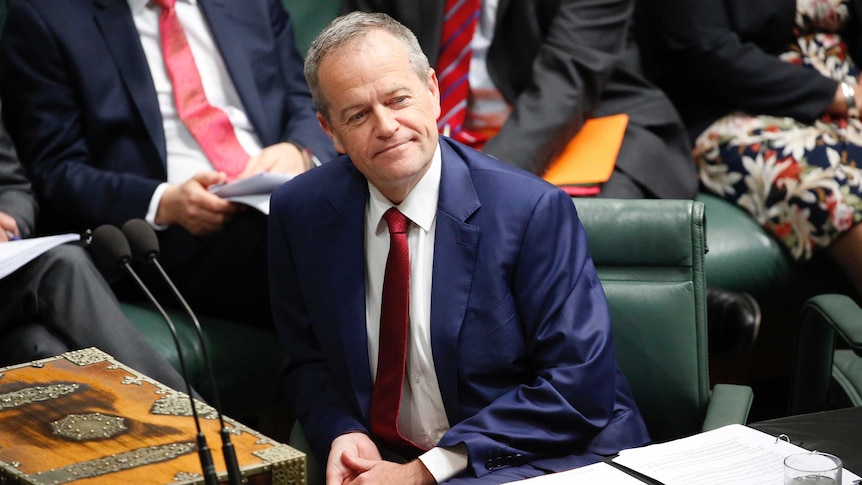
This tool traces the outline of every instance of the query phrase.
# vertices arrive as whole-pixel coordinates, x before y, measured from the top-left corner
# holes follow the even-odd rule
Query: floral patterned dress
[[[743,208],[783,243],[796,260],[808,260],[818,248],[825,248],[862,218],[862,168],[862,138],[862,122],[857,118],[823,116],[812,124],[805,124],[790,118],[751,115],[735,112],[715,122],[699,136],[695,144],[694,153],[704,187]],[[846,0],[797,0],[797,40],[781,57],[783,61],[803,65],[835,80],[856,84],[859,73],[838,34],[849,16]]]

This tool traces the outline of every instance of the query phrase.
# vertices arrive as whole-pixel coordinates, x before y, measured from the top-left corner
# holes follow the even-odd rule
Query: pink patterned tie
[[[407,231],[409,220],[397,209],[392,207],[384,215],[390,234],[390,249],[386,264],[382,294],[377,372],[372,394],[370,414],[372,431],[379,438],[401,450],[415,451],[419,447],[401,435],[398,429],[398,418],[400,410],[403,384],[406,371],[406,359],[408,342],[410,267]]]
[[[226,173],[229,180],[233,180],[246,166],[249,156],[239,143],[232,125],[225,112],[209,104],[203,88],[202,81],[182,26],[177,18],[174,6],[176,0],[154,0],[162,9],[159,18],[159,24],[164,62],[173,87],[176,106],[178,114],[216,170]]]
[[[441,46],[437,72],[441,97],[441,115],[438,121],[438,129],[444,133],[448,130],[450,136],[460,141],[470,143],[474,141],[472,135],[464,132],[463,127],[466,112],[469,89],[468,77],[472,52],[471,43],[480,14],[480,0],[446,0]]]

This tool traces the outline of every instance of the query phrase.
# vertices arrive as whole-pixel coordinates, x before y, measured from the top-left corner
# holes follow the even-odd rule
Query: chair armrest
[[[707,431],[731,424],[746,424],[753,399],[753,391],[749,386],[726,384],[716,384],[712,391],[701,431]]]
[[[815,296],[806,302],[806,306],[817,312],[809,316],[822,319],[822,323],[830,325],[840,338],[846,342],[857,355],[862,356],[862,310],[856,302],[848,296],[839,294],[826,294]]]
[[[799,414],[819,411],[827,409],[831,374],[833,364],[834,342],[836,334],[844,340],[857,355],[862,355],[862,309],[848,296],[836,294],[822,294],[809,299],[803,306],[800,313],[797,338],[795,365],[791,390],[790,414]]]

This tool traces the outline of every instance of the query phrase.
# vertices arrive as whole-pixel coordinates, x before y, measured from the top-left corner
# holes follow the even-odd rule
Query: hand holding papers
[[[249,177],[226,184],[217,185],[210,187],[210,192],[227,200],[248,205],[265,214],[269,215],[269,200],[272,192],[279,186],[293,178],[294,175],[277,173],[262,172]]]
[[[0,279],[4,278],[29,262],[53,248],[67,242],[81,239],[79,234],[60,234],[62,235],[32,238],[11,241],[0,243]]]

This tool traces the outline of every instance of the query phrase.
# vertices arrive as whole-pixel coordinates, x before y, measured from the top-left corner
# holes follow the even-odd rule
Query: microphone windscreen
[[[97,259],[107,267],[121,266],[126,263],[131,259],[131,251],[127,239],[117,227],[106,224],[96,228],[92,235],[90,246]]]
[[[129,219],[122,227],[122,232],[126,237],[131,248],[131,252],[134,258],[144,262],[148,262],[159,255],[159,245],[158,238],[153,228],[144,219]]]

